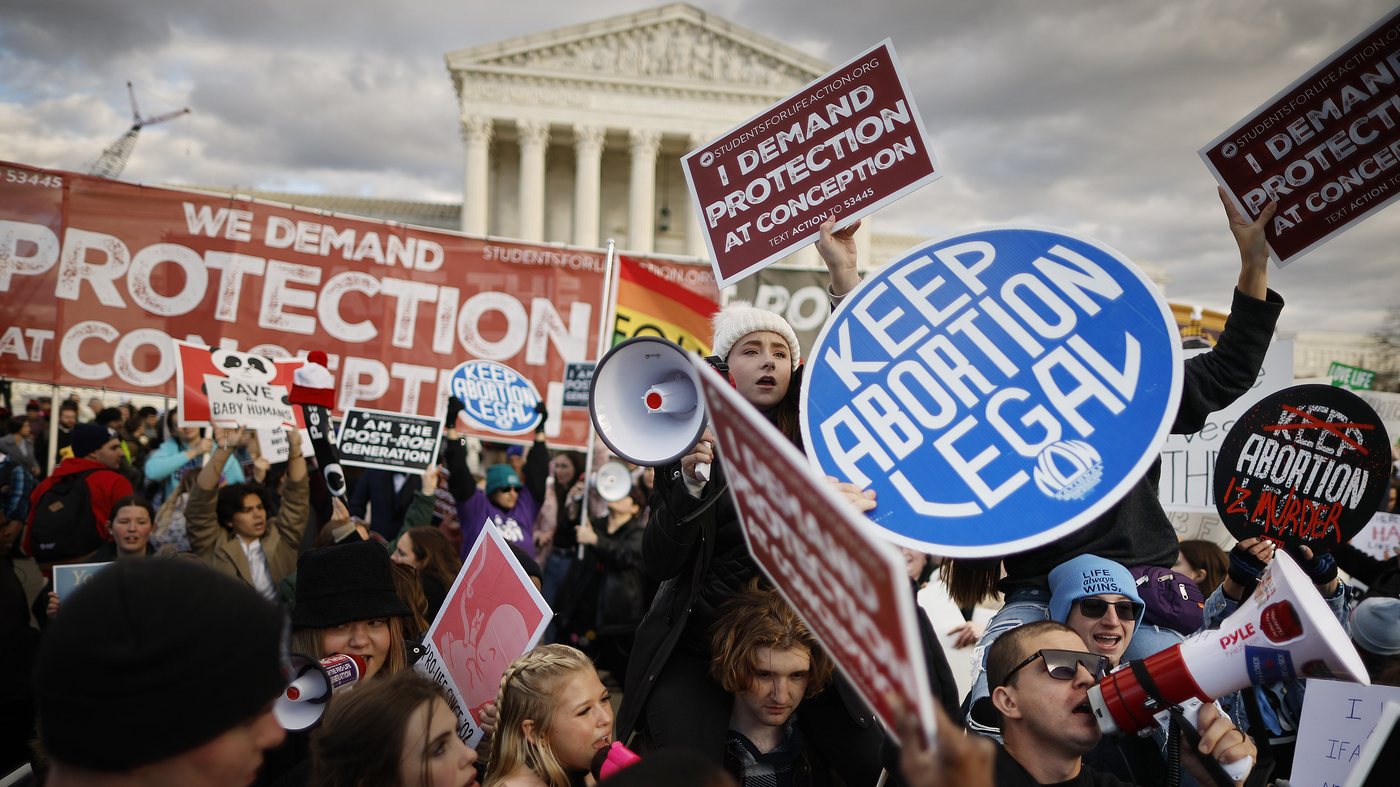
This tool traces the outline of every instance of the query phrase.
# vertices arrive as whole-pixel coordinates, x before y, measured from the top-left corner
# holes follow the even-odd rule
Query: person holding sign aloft
[[[650,519],[643,535],[643,561],[648,574],[664,583],[636,634],[617,726],[619,741],[638,730],[651,748],[679,746],[699,751],[722,763],[733,696],[709,675],[712,627],[720,620],[720,608],[760,573],[748,550],[728,491],[723,463],[714,454],[715,436],[707,429],[693,449],[677,463],[656,469]],[[795,445],[801,446],[799,405],[802,382],[801,348],[793,328],[778,314],[733,301],[714,316],[712,346],[718,361],[727,364],[732,383],[746,401],[762,412]],[[839,691],[829,691],[810,700],[800,721],[804,734],[825,750],[847,784],[874,784],[879,777],[882,736],[877,725],[867,722],[864,709],[847,708]],[[855,234],[860,222],[838,231],[827,221],[817,245],[832,278],[827,293],[837,301],[857,286]],[[863,509],[874,503],[852,484],[838,486]],[[708,474],[696,465],[709,465]]]
[[[303,532],[309,520],[309,481],[299,430],[288,430],[289,454],[281,507],[275,517],[268,517],[269,491],[259,484],[235,483],[219,489],[220,471],[232,456],[245,430],[239,429],[216,429],[211,460],[201,470],[185,508],[188,535],[193,552],[218,571],[233,576],[254,587],[268,599],[275,600],[278,594],[277,585],[286,575],[296,570],[297,556]]]
[[[544,429],[548,414],[542,401],[535,409],[541,416],[534,433],[534,441],[526,458],[522,478],[507,463],[487,467],[485,494],[476,487],[476,481],[467,464],[464,441],[459,438],[455,427],[457,414],[462,410],[461,402],[454,397],[450,400],[448,423],[455,425],[446,431],[444,443],[445,464],[449,475],[449,489],[455,501],[462,530],[462,559],[465,560],[481,529],[483,522],[489,519],[496,525],[505,540],[523,550],[532,558],[536,555],[533,535],[535,519],[544,496],[550,461]]]
[[[961,606],[974,604],[996,591],[1004,595],[1005,605],[993,618],[973,654],[974,686],[964,703],[971,729],[992,735],[996,728],[985,669],[986,652],[1000,635],[1022,625],[1049,618],[1049,572],[1080,554],[1093,554],[1128,567],[1147,566],[1173,567],[1179,554],[1178,539],[1158,499],[1157,484],[1161,466],[1156,463],[1118,503],[1083,528],[1044,546],[1005,557],[1001,560],[953,560],[947,575],[954,600]],[[1230,405],[1255,383],[1284,301],[1268,287],[1268,250],[1264,232],[1276,209],[1275,202],[1266,206],[1254,222],[1247,221],[1221,191],[1220,195],[1240,256],[1240,269],[1228,323],[1212,350],[1186,360],[1181,398],[1171,432],[1184,435],[1199,431],[1211,413]],[[1181,640],[1175,633],[1145,625],[1135,636],[1123,658],[1129,660],[1143,658]],[[1004,566],[1005,576],[997,579]]]

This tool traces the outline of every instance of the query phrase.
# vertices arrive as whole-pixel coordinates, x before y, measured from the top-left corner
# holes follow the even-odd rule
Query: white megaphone
[[[1288,554],[1277,550],[1252,596],[1216,630],[1201,631],[1180,644],[1146,658],[1140,664],[1154,686],[1145,687],[1134,669],[1118,668],[1089,691],[1090,704],[1101,729],[1106,733],[1132,734],[1155,728],[1154,715],[1167,707],[1196,699],[1205,703],[1247,687],[1292,678],[1331,678],[1371,685],[1366,668],[1349,637],[1303,571]]]
[[[631,492],[633,485],[630,469],[624,463],[616,461],[610,461],[603,464],[597,472],[595,479],[595,487],[600,497],[607,502],[616,502],[628,496]]]
[[[356,684],[364,674],[367,665],[360,656],[346,654],[334,654],[319,661],[299,653],[291,653],[291,662],[294,674],[287,688],[274,702],[274,715],[281,726],[286,730],[294,732],[305,730],[317,724],[323,715],[329,698]]]
[[[657,337],[641,336],[624,341],[611,349],[596,365],[590,387],[590,414],[600,437],[614,454],[634,464],[649,466],[663,466],[679,460],[698,442],[706,426],[705,409],[697,380],[687,352],[674,343]],[[696,468],[696,475],[708,478],[708,464]]]

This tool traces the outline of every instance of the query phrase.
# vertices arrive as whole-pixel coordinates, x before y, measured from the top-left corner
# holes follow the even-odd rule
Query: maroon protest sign
[[[1215,501],[1223,522],[1235,538],[1265,537],[1287,546],[1309,546],[1314,552],[1327,551],[1354,538],[1374,515],[1388,479],[1391,457],[1387,433],[1379,417],[1363,400],[1343,388],[1321,385],[1305,385],[1284,389],[1263,399],[1238,419],[1222,443],[1215,470]]]
[[[721,288],[817,239],[821,222],[834,217],[841,228],[941,176],[931,150],[927,147],[925,130],[891,44],[888,39],[681,159]]]
[[[934,729],[930,693],[911,589],[903,562],[891,544],[881,539],[871,524],[811,469],[805,457],[775,428],[699,358],[693,358],[730,489],[750,551],[761,568],[890,730],[896,721],[888,698],[893,694],[916,712],[930,737]]]
[[[1400,12],[1398,8],[1198,152],[1243,214],[1254,220],[1271,200],[1278,200],[1278,212],[1265,233],[1275,261],[1281,268],[1400,197],[1400,61]]]

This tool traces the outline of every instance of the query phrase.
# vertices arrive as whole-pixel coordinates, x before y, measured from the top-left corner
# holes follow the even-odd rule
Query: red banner
[[[682,164],[721,287],[728,285],[816,240],[821,222],[834,217],[841,228],[940,177],[921,119],[888,39],[684,157]]]
[[[1243,214],[1254,220],[1269,201],[1278,200],[1277,214],[1266,230],[1269,246],[1280,268],[1303,255],[1400,197],[1400,94],[1400,9],[1395,10],[1198,152]]]
[[[553,415],[546,425],[553,445],[581,448],[587,445],[588,414],[561,408],[565,363],[597,358],[605,259],[601,251],[502,242],[249,200],[160,188],[0,162],[0,328],[0,374],[18,379],[174,396],[176,357],[171,338],[279,357],[303,355],[316,348],[328,353],[336,380],[336,411],[355,406],[421,415],[445,414],[446,376],[461,362],[479,357],[507,364],[528,377],[544,395]],[[480,438],[501,439],[482,430]]]
[[[930,691],[909,576],[895,548],[829,484],[815,474],[806,457],[705,362],[693,359],[729,486],[751,555],[889,730],[897,727],[890,696],[895,694],[916,714],[931,740],[935,728]]]

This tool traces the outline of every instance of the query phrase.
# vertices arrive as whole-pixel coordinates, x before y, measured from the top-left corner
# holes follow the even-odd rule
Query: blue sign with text
[[[486,360],[473,360],[461,364],[455,368],[449,379],[450,392],[465,404],[460,416],[473,426],[507,435],[525,434],[534,430],[540,418],[535,409],[542,399],[531,381],[504,364]]]
[[[1115,504],[1154,462],[1174,420],[1182,386],[1181,341],[1170,309],[1151,281],[1123,255],[1086,237],[1045,226],[990,227],[930,241],[868,276],[828,320],[809,358],[801,401],[801,423],[808,458],[819,471],[877,491],[877,507],[869,515],[896,543],[926,552],[953,557],[991,557],[1023,551],[1053,541],[1085,525]]]

